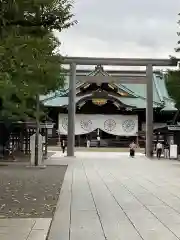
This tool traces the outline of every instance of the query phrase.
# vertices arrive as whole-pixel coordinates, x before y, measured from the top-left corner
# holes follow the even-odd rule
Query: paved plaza
[[[180,164],[178,161],[166,160],[149,160],[140,154],[134,158],[129,158],[127,154],[119,153],[119,158],[112,153],[107,158],[107,153],[96,153],[93,158],[87,157],[77,157],[73,159],[57,157],[59,153],[57,151],[47,163],[58,164],[62,164],[69,163],[57,208],[50,232],[48,240],[93,240],[143,240],[171,240],[180,239]]]
[[[30,218],[28,219],[0,219],[0,240],[11,240],[15,239],[18,240],[45,240],[48,232],[51,221],[51,218],[44,218],[46,219],[38,218],[34,219]]]
[[[106,159],[114,158],[112,159],[119,159],[119,157],[126,156],[126,157],[129,156],[129,151],[123,152],[108,152],[104,151],[104,153],[101,149],[101,151],[97,152],[99,151],[89,152],[91,151],[79,151],[75,152],[75,156],[79,159],[92,159],[96,158],[101,159],[107,158]],[[49,155],[52,155],[52,159],[58,159],[67,155],[67,153],[64,153],[63,155],[62,151],[50,151],[51,154]],[[137,151],[136,156],[144,156],[144,154]]]

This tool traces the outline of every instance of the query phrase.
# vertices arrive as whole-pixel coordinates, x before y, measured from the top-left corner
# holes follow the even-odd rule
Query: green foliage
[[[2,103],[2,107],[1,116],[24,119],[25,118],[34,116],[35,108],[35,97],[42,94],[43,95],[56,90],[62,88],[64,84],[63,70],[61,66],[62,62],[62,56],[56,51],[60,43],[55,37],[52,32],[53,28],[59,31],[72,25],[76,22],[71,22],[72,15],[70,11],[72,6],[68,0],[6,0],[0,0],[0,7],[1,11],[0,20],[1,27],[0,34],[0,96]]]
[[[6,115],[9,111],[11,114],[11,116],[15,115],[23,117],[30,114],[30,115],[34,112],[33,105],[33,100],[37,94],[46,94],[59,88],[62,88],[64,80],[62,73],[61,62],[61,55],[53,53],[58,45],[58,42],[53,35],[49,33],[43,37],[39,38],[33,36],[25,35],[21,36],[12,31],[5,39],[0,40],[0,96],[2,97],[4,110],[1,114]]]
[[[180,39],[177,44],[178,44],[177,48],[175,50],[176,52],[180,52]],[[178,21],[179,31],[178,30],[177,34],[180,38],[180,20]],[[180,16],[180,12],[178,15]]]
[[[179,110],[180,108],[180,70],[174,70],[176,71],[171,70],[169,71],[168,72],[166,76],[166,83],[169,94],[174,100],[176,104],[176,106]]]
[[[19,26],[36,28],[37,27],[43,27],[49,30],[56,30],[60,31],[63,29],[68,28],[72,25],[76,23],[75,21],[71,21],[73,14],[71,13],[72,5],[72,0],[0,0],[0,7],[1,11],[0,20],[1,25],[8,26]]]
[[[166,83],[167,89],[169,93],[169,94],[175,102],[178,109],[180,109],[180,70],[169,70],[166,75]],[[175,50],[176,52],[180,52],[180,39],[177,44],[178,45],[176,49]],[[178,60],[174,57],[170,56],[172,61],[176,61]],[[180,27],[180,21],[178,21],[179,29]],[[179,36],[180,36],[180,31],[176,34]],[[179,15],[180,17],[180,14]]]

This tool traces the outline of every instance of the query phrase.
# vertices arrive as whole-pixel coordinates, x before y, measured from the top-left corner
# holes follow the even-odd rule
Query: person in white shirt
[[[98,147],[100,147],[100,140],[101,140],[99,135],[98,137],[97,135]]]
[[[163,149],[162,143],[158,142],[156,146],[157,158],[160,159],[161,157],[162,151],[162,147]]]
[[[87,139],[87,148],[90,148],[90,141],[91,140]]]

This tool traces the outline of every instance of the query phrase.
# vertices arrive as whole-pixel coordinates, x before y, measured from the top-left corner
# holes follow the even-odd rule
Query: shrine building
[[[80,83],[78,80],[78,76],[133,76],[137,78],[145,74],[143,71],[126,71],[104,70],[102,66],[96,66],[93,71],[87,70],[77,70],[76,95],[75,141],[76,146],[86,146],[87,139],[91,140],[91,146],[97,146],[97,136],[100,136],[102,147],[108,146],[111,147],[127,147],[132,140],[135,140],[140,146],[144,146],[145,139],[146,105],[146,84],[138,83],[90,83],[81,81]],[[55,123],[53,132],[49,132],[49,139],[56,142],[61,138],[66,139],[68,122],[68,94],[69,90],[68,83],[69,77],[67,71],[67,81],[64,89],[53,94],[41,97],[41,101],[48,110],[48,117]],[[163,73],[156,71],[153,75],[153,104],[154,130],[165,127],[168,121],[171,121],[177,109],[175,108],[174,103],[168,94]]]

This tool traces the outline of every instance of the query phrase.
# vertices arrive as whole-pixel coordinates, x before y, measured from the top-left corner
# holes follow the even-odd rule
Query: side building
[[[75,124],[76,146],[85,146],[87,139],[91,141],[91,146],[97,146],[97,137],[99,136],[101,140],[101,146],[118,147],[127,147],[132,140],[135,140],[139,145],[143,147],[145,142],[146,102],[146,84],[132,83],[125,84],[111,83],[104,83],[100,84],[96,83],[78,82],[78,76],[83,76],[87,75],[96,76],[135,76],[137,78],[145,73],[141,71],[105,71],[102,66],[96,66],[94,71],[84,70],[77,70],[76,97],[76,119]],[[68,81],[69,77],[67,77],[67,83],[63,91],[58,91],[54,94],[41,97],[42,104],[48,109],[48,116],[55,124],[55,128],[53,132],[49,132],[50,141],[54,143],[62,139],[66,139],[67,135],[68,113],[68,94],[69,90],[68,85]],[[174,103],[167,91],[164,76],[159,72],[154,72],[153,77],[153,97],[154,119],[154,130],[165,127],[169,121],[171,121],[177,109],[174,107]],[[156,135],[153,141],[157,140]]]

